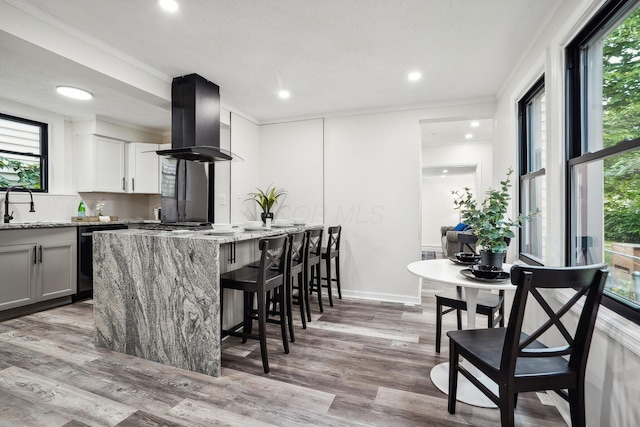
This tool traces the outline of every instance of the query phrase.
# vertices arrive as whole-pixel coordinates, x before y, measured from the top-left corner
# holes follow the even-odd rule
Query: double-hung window
[[[640,324],[640,9],[638,0],[609,0],[577,36],[567,48],[567,137],[568,173],[567,258],[571,266],[607,262],[610,271],[602,304]]]
[[[5,189],[15,185],[23,186],[34,191],[47,192],[47,152],[48,128],[47,124],[21,118],[0,114],[0,189]]]
[[[546,109],[544,77],[541,77],[518,103],[520,156],[519,163],[520,189],[520,212],[540,212],[536,215],[533,215],[530,221],[523,221],[520,237],[520,258],[528,262],[536,264],[543,264],[545,244],[545,236],[544,227],[546,215],[546,179],[545,175],[546,119]]]

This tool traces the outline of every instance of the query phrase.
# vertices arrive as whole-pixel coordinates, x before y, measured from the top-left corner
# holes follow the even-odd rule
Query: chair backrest
[[[304,262],[308,262],[308,259],[311,258],[320,257],[322,250],[322,239],[324,230],[321,228],[317,229],[306,230],[308,248],[306,261]]]
[[[465,245],[469,250],[470,252],[475,253],[475,248],[474,246],[478,239],[475,235],[468,233],[460,232],[457,236],[460,247],[459,252],[465,252]]]
[[[328,254],[335,251],[339,251],[340,247],[341,226],[339,225],[337,226],[332,226],[328,227],[327,238],[328,238],[326,250]]]
[[[606,264],[588,266],[557,268],[515,265],[511,271],[511,282],[517,286],[507,328],[501,363],[501,370],[513,376],[518,358],[569,356],[568,364],[578,372],[584,372],[593,331],[607,275]],[[532,295],[547,315],[549,320],[538,322],[539,327],[525,339],[521,336],[524,315],[529,295]],[[545,289],[562,289],[560,288],[574,289],[575,293],[568,302],[555,311],[544,298]],[[549,348],[539,348],[531,344],[546,332],[554,327],[566,341],[565,345]],[[582,296],[586,297],[583,304],[576,328],[571,333],[561,318],[571,309]]]
[[[304,230],[299,232],[291,233],[289,235],[288,266],[288,270],[291,272],[301,271],[305,259],[306,245],[306,239]]]
[[[272,236],[261,238],[259,241],[259,249],[261,253],[259,265],[258,280],[259,283],[263,283],[267,278],[272,276],[273,272],[277,271],[279,275],[284,275],[285,272],[289,245],[289,237],[285,234],[282,235]]]

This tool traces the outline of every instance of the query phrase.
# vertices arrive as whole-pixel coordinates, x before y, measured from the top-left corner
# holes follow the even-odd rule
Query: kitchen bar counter
[[[156,220],[130,219],[128,220],[122,220],[106,222],[76,222],[59,220],[61,221],[44,221],[24,222],[0,223],[0,230],[25,229],[38,229],[45,228],[68,227],[95,226],[96,225],[118,225],[141,224],[157,224],[161,221]]]
[[[260,231],[240,232],[233,235],[217,236],[201,231],[179,233],[168,231],[133,229],[97,232],[94,236],[94,295],[95,341],[98,346],[177,367],[214,376],[220,376],[220,298],[219,279],[221,268],[221,245],[255,241],[264,236],[322,227],[321,224]]]

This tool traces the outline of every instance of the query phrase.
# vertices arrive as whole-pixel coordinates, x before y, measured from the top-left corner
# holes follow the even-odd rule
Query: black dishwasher
[[[77,259],[77,292],[73,297],[73,301],[76,301],[93,297],[93,263],[92,248],[93,233],[97,231],[127,229],[127,225],[117,224],[101,225],[79,226],[77,230],[78,242]]]

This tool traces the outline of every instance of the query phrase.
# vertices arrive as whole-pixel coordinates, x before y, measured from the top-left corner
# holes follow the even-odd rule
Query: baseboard
[[[371,292],[353,291],[342,289],[342,293],[343,297],[368,300],[400,303],[408,305],[421,305],[421,298],[418,294],[414,297],[406,295],[401,295],[382,293]],[[337,299],[337,290],[333,296]]]

